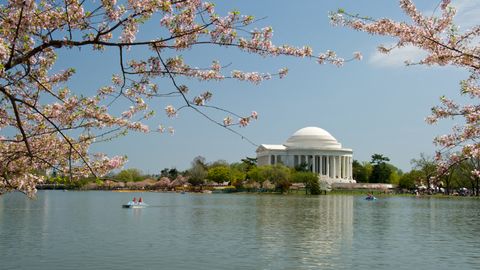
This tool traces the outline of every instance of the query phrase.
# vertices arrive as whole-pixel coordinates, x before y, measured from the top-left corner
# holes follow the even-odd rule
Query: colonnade
[[[293,166],[297,166],[303,163],[308,165],[309,170],[322,176],[326,176],[329,178],[349,179],[353,179],[352,164],[353,160],[353,156],[343,155],[293,155]],[[277,155],[271,155],[270,160],[270,164],[282,163],[286,164],[290,163],[286,160],[287,156]]]

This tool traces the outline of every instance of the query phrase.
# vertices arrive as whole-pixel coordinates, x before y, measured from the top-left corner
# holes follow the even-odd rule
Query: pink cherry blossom
[[[440,174],[447,173],[450,168],[465,160],[480,160],[480,106],[477,101],[480,96],[480,47],[478,41],[480,37],[480,27],[476,26],[466,31],[459,31],[453,21],[456,11],[450,4],[451,0],[441,0],[438,13],[421,14],[412,0],[400,0],[400,7],[411,21],[397,21],[387,18],[376,19],[350,14],[342,10],[331,14],[331,20],[333,25],[343,25],[359,31],[363,31],[370,34],[393,37],[397,41],[395,45],[388,48],[384,46],[378,46],[379,52],[387,54],[395,47],[413,46],[421,49],[427,53],[426,57],[417,63],[408,62],[407,65],[418,64],[430,66],[435,65],[441,66],[450,65],[463,68],[470,72],[470,76],[460,83],[460,93],[471,99],[472,104],[462,105],[444,96],[440,97],[440,105],[431,108],[431,115],[426,118],[427,123],[434,124],[443,119],[452,119],[463,118],[460,122],[465,124],[452,127],[452,133],[435,137],[434,142],[440,150],[436,152],[435,158]],[[471,174],[478,179],[480,170],[478,166]],[[328,56],[321,55],[318,59],[323,63]],[[361,57],[355,53],[354,57],[360,61]]]
[[[242,116],[213,104],[213,94],[217,89],[202,90],[189,87],[188,79],[218,82],[231,79],[257,84],[275,77],[284,78],[289,70],[284,68],[273,74],[266,71],[241,71],[235,68],[234,63],[222,66],[218,60],[192,65],[193,59],[181,57],[183,50],[193,50],[197,45],[204,44],[214,47],[228,47],[263,57],[272,56],[299,57],[337,65],[343,64],[344,60],[331,51],[315,56],[311,46],[276,45],[272,40],[275,31],[270,26],[260,27],[253,16],[241,14],[236,11],[219,14],[212,3],[199,0],[171,1],[132,0],[120,1],[113,0],[87,1],[71,0],[65,1],[17,1],[11,0],[0,3],[0,128],[0,193],[19,190],[31,196],[35,194],[37,184],[42,182],[44,178],[31,173],[55,170],[74,179],[90,176],[100,177],[112,170],[121,167],[126,161],[125,157],[109,157],[102,153],[91,153],[91,143],[109,140],[125,135],[130,131],[141,132],[151,132],[146,120],[158,116],[160,123],[165,118],[177,117],[179,110],[191,109],[233,132],[235,126],[245,127],[259,116],[256,112]],[[75,75],[75,68],[59,70],[56,63],[59,53],[71,50],[84,54],[92,52],[82,47],[92,48],[98,54],[106,52],[117,54],[117,60],[111,63],[113,75],[95,89],[71,89],[70,79]],[[230,116],[223,119],[217,119],[202,110],[220,110],[238,119],[236,123]],[[157,27],[153,32],[138,34],[144,24],[152,21]],[[161,124],[154,132],[174,134],[174,127],[165,128]],[[163,103],[165,114],[156,115],[151,108]],[[480,92],[472,83],[464,89],[477,97]],[[469,109],[469,121],[475,121],[476,113]],[[441,26],[448,22],[448,16],[443,19]],[[97,93],[84,96],[78,93]],[[92,78],[80,78],[86,81]]]

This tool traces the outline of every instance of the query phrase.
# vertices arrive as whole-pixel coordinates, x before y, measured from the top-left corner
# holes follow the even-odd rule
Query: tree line
[[[309,171],[308,164],[302,163],[294,168],[290,168],[281,164],[258,166],[256,158],[247,157],[238,162],[229,163],[224,160],[209,162],[202,156],[198,156],[193,159],[189,168],[185,170],[178,170],[174,167],[161,169],[159,174],[148,175],[135,168],[124,169],[116,173],[112,173],[102,179],[90,177],[69,183],[68,175],[53,173],[47,179],[46,184],[58,184],[71,188],[81,188],[93,183],[102,186],[105,181],[113,181],[119,183],[124,183],[123,187],[139,188],[143,186],[139,183],[144,182],[154,188],[173,188],[186,185],[201,190],[205,187],[212,186],[227,186],[236,191],[272,191],[286,193],[292,190],[304,190],[306,194],[319,194],[325,189],[319,181],[317,175]],[[433,158],[420,154],[419,158],[411,160],[412,168],[409,172],[404,172],[389,162],[389,158],[382,154],[373,154],[369,162],[354,160],[352,165],[353,177],[358,183],[384,183],[393,184],[401,190],[411,191],[420,189],[430,193],[439,192],[449,195],[460,192],[464,195],[479,195],[479,178],[471,177],[471,171],[480,168],[479,160],[466,160],[450,168],[449,174],[440,174]]]
[[[286,193],[294,190],[300,190],[308,194],[317,195],[322,192],[317,175],[308,171],[306,163],[294,168],[290,168],[280,164],[272,165],[258,166],[256,158],[246,157],[239,162],[229,163],[223,160],[219,160],[212,162],[207,162],[204,157],[198,156],[192,160],[190,168],[182,171],[175,168],[165,168],[161,170],[159,174],[147,175],[149,174],[143,174],[141,170],[134,168],[124,169],[116,173],[112,173],[102,179],[94,178],[86,178],[79,181],[75,181],[74,185],[69,185],[68,176],[58,175],[54,174],[48,178],[47,184],[59,184],[74,188],[79,188],[91,185],[102,188],[108,188],[107,182],[122,183],[113,187],[128,188],[145,188],[139,183],[143,183],[149,187],[155,189],[164,189],[174,190],[187,186],[189,189],[199,191],[214,186],[222,186],[234,191],[275,192]]]
[[[424,189],[431,192],[441,192],[448,195],[466,190],[472,195],[479,196],[479,182],[480,178],[477,176],[472,176],[472,171],[480,170],[480,160],[475,158],[466,159],[450,167],[447,172],[439,171],[434,158],[421,154],[419,158],[411,160],[412,169],[408,172],[404,172],[389,162],[389,158],[381,154],[373,154],[369,162],[360,162],[354,159],[352,167],[354,179],[360,183],[388,183],[398,185],[398,188],[410,190],[419,189]]]

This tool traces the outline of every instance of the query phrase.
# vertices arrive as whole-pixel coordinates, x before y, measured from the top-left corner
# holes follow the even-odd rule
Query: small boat
[[[377,200],[377,198],[373,196],[368,196],[364,199],[366,200],[371,201]]]
[[[121,206],[124,208],[144,208],[148,206],[148,204],[141,202],[143,203],[136,203],[130,202]]]
[[[133,200],[128,202],[127,204],[122,205],[122,208],[144,208],[148,206],[148,204],[144,203],[142,200],[142,198],[139,198],[138,202],[134,197]]]

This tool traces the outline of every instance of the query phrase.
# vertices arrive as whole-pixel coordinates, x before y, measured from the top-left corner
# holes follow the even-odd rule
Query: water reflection
[[[263,196],[258,198],[256,211],[257,221],[257,240],[260,246],[259,250],[263,261],[267,263],[266,268],[277,268],[287,266],[294,268],[299,263],[307,265],[327,266],[335,267],[335,258],[343,251],[342,250],[351,246],[353,234],[353,196],[326,196],[315,198],[284,198]]]
[[[480,200],[470,200],[395,198],[383,198],[375,202],[369,202],[355,196],[322,196],[316,197],[244,194],[214,194],[210,195],[190,194],[144,193],[140,196],[151,206],[144,209],[123,209],[120,205],[138,195],[108,192],[52,192],[39,192],[38,199],[33,201],[20,194],[0,195],[0,251],[3,269],[131,269],[141,265],[143,269],[379,269],[479,269]]]

